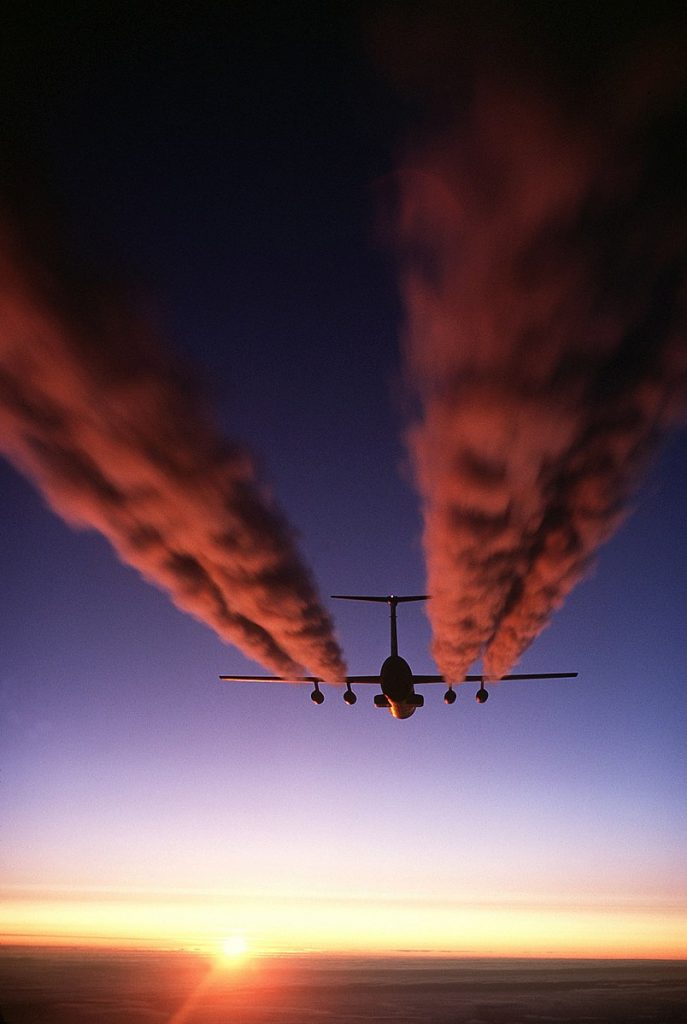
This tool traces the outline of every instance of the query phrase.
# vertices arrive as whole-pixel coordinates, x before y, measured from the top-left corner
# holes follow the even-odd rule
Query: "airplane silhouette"
[[[407,661],[398,654],[397,619],[396,609],[399,603],[427,600],[429,595],[395,596],[345,595],[330,595],[336,599],[386,603],[390,610],[390,653],[383,663],[377,675],[346,676],[346,688],[343,694],[343,701],[348,705],[356,704],[357,697],[352,688],[352,684],[368,684],[380,686],[382,692],[374,696],[375,707],[387,709],[395,719],[406,719],[424,704],[424,695],[415,692],[415,685],[446,683],[448,688],[444,694],[444,703],[452,706],[457,696],[453,687],[468,682],[476,682],[480,684],[476,694],[477,703],[484,704],[490,696],[484,685],[484,675],[467,675],[458,680],[448,680],[442,675],[417,675],[413,673]],[[314,687],[310,695],[312,701],[319,706],[325,698],[319,686],[326,681],[318,677],[306,676],[290,678],[275,676],[219,675],[221,681],[253,682],[312,683]],[[575,678],[578,672],[542,673],[512,674],[503,676],[500,681]]]

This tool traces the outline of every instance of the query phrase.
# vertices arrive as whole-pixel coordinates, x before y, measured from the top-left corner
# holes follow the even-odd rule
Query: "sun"
[[[245,936],[238,932],[223,939],[221,945],[221,957],[224,962],[229,963],[234,963],[240,961],[247,955],[248,949],[248,945]]]

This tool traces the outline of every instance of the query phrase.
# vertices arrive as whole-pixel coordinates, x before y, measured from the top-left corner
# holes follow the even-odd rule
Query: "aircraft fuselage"
[[[383,698],[376,702],[379,707],[387,707],[394,718],[403,719],[410,717],[424,702],[424,698],[414,691],[412,670],[404,658],[395,653],[390,655],[384,662],[380,671],[380,680]],[[382,702],[385,697],[387,702]]]

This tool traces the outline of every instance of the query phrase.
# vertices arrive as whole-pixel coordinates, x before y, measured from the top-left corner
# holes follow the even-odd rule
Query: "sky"
[[[5,41],[2,272],[4,338],[2,390],[0,692],[1,934],[5,940],[213,946],[238,933],[256,950],[448,951],[470,955],[684,956],[687,918],[684,726],[687,435],[681,413],[684,226],[678,154],[664,142],[684,114],[684,84],[659,9],[623,24],[538,22],[506,19],[494,37],[481,20],[395,19],[384,6],[332,16],[305,7],[286,18],[222,12],[211,5],[185,17],[129,22],[117,14],[24,16]],[[317,708],[304,687],[221,684],[216,677],[302,664],[319,674],[374,673],[389,652],[386,608],[330,601],[330,593],[425,593],[435,604],[399,608],[399,650],[416,672],[465,671],[486,642],[495,666],[535,672],[578,671],[577,680],[492,684],[489,704],[477,706],[470,685],[446,708],[441,687],[425,688],[426,706],[404,723],[373,707],[371,689],[350,709],[332,687]],[[221,533],[240,551],[214,599],[224,548],[207,549]],[[492,528],[505,506],[517,509],[506,555]],[[483,334],[483,362],[470,363],[462,333]],[[143,507],[153,542],[133,531]],[[175,565],[158,553],[186,544]]]

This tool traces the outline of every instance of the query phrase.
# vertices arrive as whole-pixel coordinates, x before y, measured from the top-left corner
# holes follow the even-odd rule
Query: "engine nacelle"
[[[357,701],[357,697],[355,693],[351,689],[347,689],[343,695],[343,699],[346,704],[350,706],[354,705]]]
[[[478,703],[483,704],[488,700],[489,695],[487,690],[482,686],[477,692],[475,698]]]
[[[320,705],[324,702],[325,698],[324,694],[320,690],[316,688],[311,692],[310,697],[311,701],[317,705]]]
[[[444,695],[444,703],[448,705],[453,705],[457,698],[457,694],[452,688],[448,688]]]

